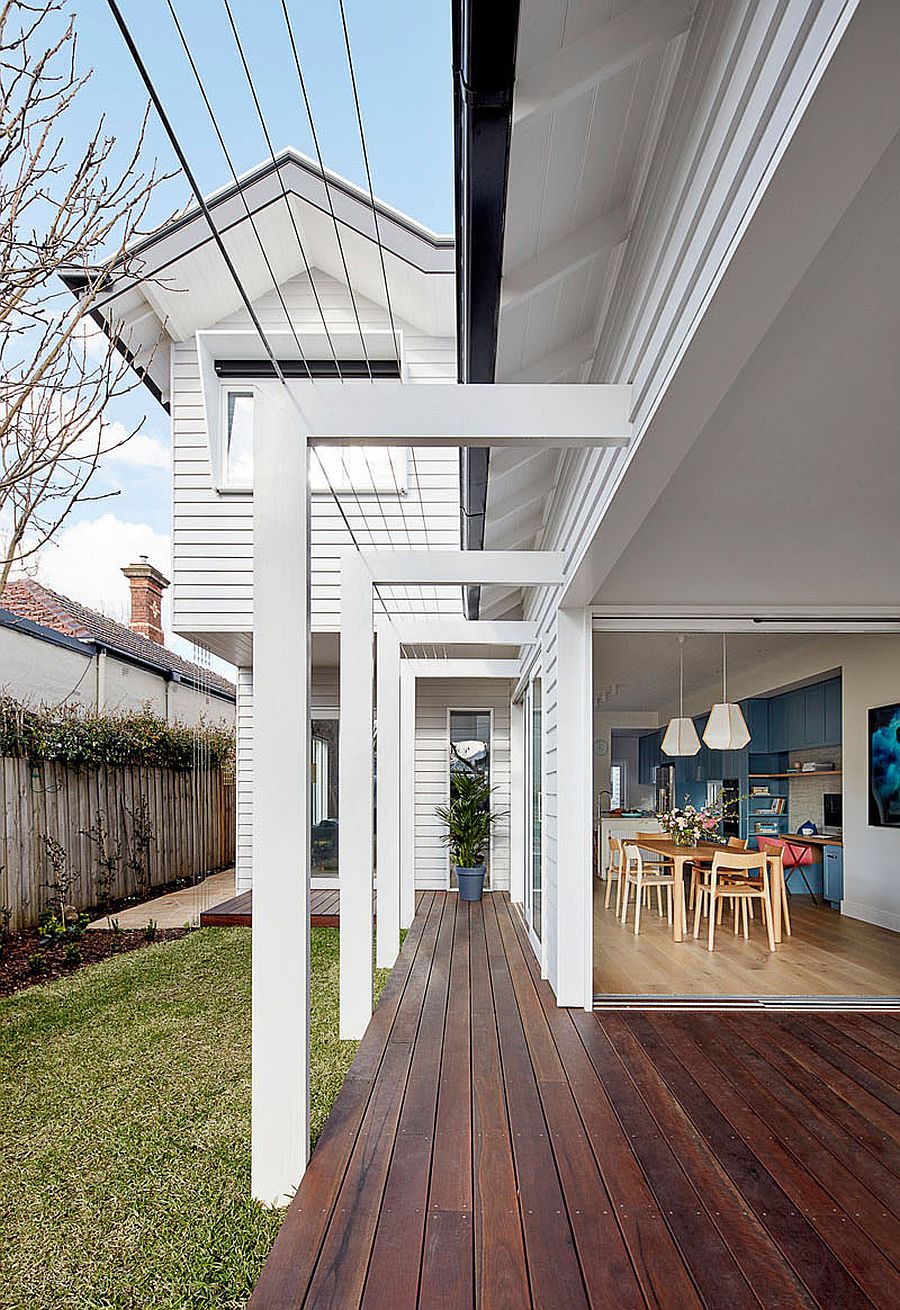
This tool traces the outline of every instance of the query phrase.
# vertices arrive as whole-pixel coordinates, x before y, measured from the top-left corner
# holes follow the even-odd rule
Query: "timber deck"
[[[887,1014],[765,1015],[603,1013],[559,1009],[538,970],[515,908],[498,892],[471,906],[443,893],[427,892],[250,1302],[252,1310],[364,1306],[379,1310],[481,1310],[720,1307],[724,1310],[900,1306],[898,1095],[900,1022]]]
[[[200,913],[200,927],[252,926],[252,892],[247,891]],[[310,922],[313,927],[318,926],[339,927],[340,890],[312,887]],[[417,907],[425,893],[417,893]]]

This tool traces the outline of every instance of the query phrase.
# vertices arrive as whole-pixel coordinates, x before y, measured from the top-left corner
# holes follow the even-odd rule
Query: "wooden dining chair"
[[[635,935],[639,935],[641,911],[645,890],[656,886],[659,898],[658,906],[661,917],[661,888],[667,889],[668,921],[671,926],[673,919],[673,892],[675,888],[674,865],[669,872],[663,872],[660,863],[644,860],[644,854],[635,843],[623,843],[624,860],[622,871],[622,899],[621,922],[626,925],[631,886],[635,887]]]
[[[746,839],[730,836],[727,840],[727,846],[731,849],[746,851],[748,844]]]
[[[770,876],[770,887],[772,898],[776,894],[774,887],[778,888],[780,893],[782,910],[782,931],[784,935],[791,936],[791,928],[789,904],[789,897],[785,878],[783,849],[780,841],[769,841],[762,838],[757,840],[761,850],[766,853],[769,862]]]
[[[622,875],[623,853],[621,840],[610,834],[608,838],[609,848],[609,858],[607,868],[607,882],[604,905],[605,909],[609,909],[613,878],[617,883],[615,913],[618,918],[620,912],[623,880]]]
[[[705,900],[708,908],[708,950],[713,951],[718,906],[728,899],[734,900],[735,916],[739,905],[742,913],[744,938],[749,940],[749,919],[748,906],[754,900],[761,900],[770,951],[775,952],[769,879],[768,857],[764,851],[744,852],[720,850],[714,855],[710,870],[705,870],[698,885],[694,924],[694,937],[699,938],[702,907]]]

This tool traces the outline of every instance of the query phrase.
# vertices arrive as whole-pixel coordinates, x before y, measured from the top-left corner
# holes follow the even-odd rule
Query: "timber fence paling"
[[[181,877],[197,877],[234,863],[234,786],[225,781],[221,767],[179,771],[146,766],[77,766],[54,761],[36,764],[20,757],[0,757],[0,907],[9,906],[13,930],[34,925],[51,898],[52,868],[47,857],[45,836],[58,841],[66,852],[71,879],[70,903],[81,909],[98,904],[99,849],[88,835],[102,814],[110,851],[120,850],[120,858],[111,878],[110,894],[113,899],[135,895],[138,889],[132,859],[137,854],[134,817],[143,799],[147,802],[152,837],[148,853],[148,878],[151,889]]]

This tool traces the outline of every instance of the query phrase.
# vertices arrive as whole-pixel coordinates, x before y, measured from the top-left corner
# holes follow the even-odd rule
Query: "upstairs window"
[[[252,391],[227,389],[225,393],[225,418],[224,482],[227,487],[248,489],[252,486],[253,472],[253,425],[254,397]]]

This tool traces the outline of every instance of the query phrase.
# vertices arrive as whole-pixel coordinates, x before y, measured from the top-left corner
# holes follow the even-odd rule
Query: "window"
[[[448,718],[450,750],[448,790],[448,797],[452,798],[454,794],[454,778],[461,774],[478,777],[491,784],[491,726],[492,718],[490,710],[450,710]],[[486,875],[486,886],[490,880],[490,849],[485,853]],[[451,873],[451,886],[457,886],[455,876]]]
[[[225,431],[223,481],[226,486],[248,488],[252,486],[253,470],[253,391],[228,389],[225,393]]]
[[[625,804],[626,780],[626,764],[622,762],[611,763],[610,772],[610,790],[611,794],[610,809],[614,810],[623,808]]]

